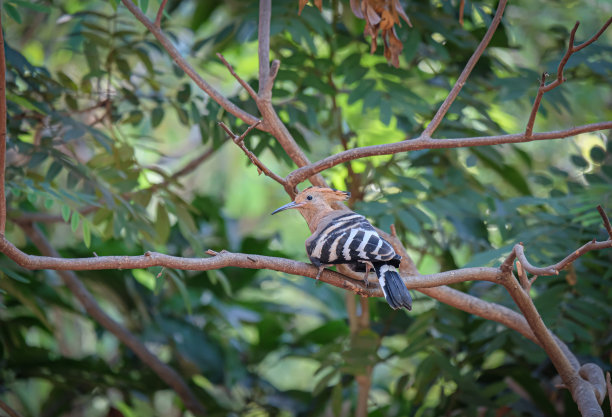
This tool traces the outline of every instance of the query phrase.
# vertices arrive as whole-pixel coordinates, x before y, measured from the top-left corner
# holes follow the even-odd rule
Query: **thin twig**
[[[271,178],[280,184],[284,187],[287,185],[284,179],[273,172],[269,169],[248,149],[244,143],[244,139],[247,134],[258,125],[262,121],[259,121],[254,124],[249,126],[242,135],[238,136],[233,133],[223,122],[217,122],[226,132],[234,142],[247,156],[251,161],[257,168],[259,174],[263,173],[265,175]]]
[[[452,104],[463,87],[467,79],[481,56],[484,52],[493,36],[502,18],[503,13],[508,0],[500,0],[498,7],[492,20],[491,24],[482,40],[472,55],[447,97],[438,110],[435,115],[422,134],[423,137],[431,137],[445,116]]]
[[[514,250],[518,259],[521,263],[524,269],[530,273],[542,276],[558,275],[561,270],[589,251],[605,249],[606,248],[612,248],[612,240],[608,240],[600,242],[594,240],[582,246],[562,260],[556,264],[544,267],[536,267],[530,264],[526,258],[523,247],[522,245],[515,245]]]
[[[537,92],[528,121],[525,131],[525,135],[529,137],[532,136],[533,128],[538,111],[544,93],[544,89],[546,80],[549,75],[547,72],[544,72],[541,77],[540,81],[540,85]]]
[[[217,56],[223,63],[234,77],[248,93],[254,101],[257,101],[258,97],[257,93],[255,92],[253,88],[236,73],[232,66],[224,57],[221,53],[216,53]]]
[[[1,409],[7,413],[9,417],[20,417],[22,416],[18,413],[12,408],[7,404],[1,400],[0,401],[0,409]]]
[[[464,16],[465,0],[460,0],[459,11],[459,22],[462,27],[464,23]]]
[[[611,412],[612,414],[612,387],[611,376],[610,372],[606,372],[606,385],[608,397]]]
[[[125,6],[156,38],[176,63],[195,83],[199,88],[207,94],[224,109],[248,124],[253,124],[259,119],[239,108],[203,79],[179,52],[169,39],[164,34],[160,28],[156,27],[155,23],[149,20],[140,9],[136,6],[132,0],[121,0]],[[267,127],[260,125],[259,128],[265,131]]]
[[[529,138],[533,131],[533,126],[542,100],[543,94],[550,91],[565,82],[564,71],[565,66],[573,54],[581,50],[596,41],[612,22],[612,17],[600,28],[600,30],[589,39],[583,43],[577,46],[575,44],[575,36],[580,22],[576,22],[570,33],[567,50],[558,65],[556,77],[553,81],[548,84],[544,84],[549,73],[542,74],[539,87],[534,102],[526,128],[525,133]]]
[[[161,4],[158,10],[155,21],[155,27],[160,28],[161,26],[161,22],[165,6],[166,6],[167,0],[162,0]]]
[[[519,260],[516,263],[517,270],[517,274],[519,277],[520,282],[523,289],[528,293],[529,293],[530,288],[530,284],[525,271],[522,266],[522,265]]]
[[[166,383],[172,388],[182,400],[186,408],[196,415],[206,415],[205,409],[179,374],[172,368],[160,361],[158,357],[149,351],[141,341],[128,330],[105,313],[90,292],[72,271],[64,270],[58,272],[64,283],[81,303],[90,316],[127,346]],[[24,231],[41,253],[54,258],[59,257],[59,253],[54,249],[42,233],[34,226],[22,226]]]
[[[4,44],[2,21],[0,15],[0,235],[4,235],[6,224],[6,206],[5,183],[6,157],[7,122],[6,117],[7,110],[6,103],[6,66]]]
[[[605,212],[601,206],[602,205],[597,205],[597,209],[599,213],[602,218],[604,225],[605,228],[608,233],[610,240],[612,240],[612,226],[608,217]]]
[[[567,49],[557,68],[557,76],[554,81],[544,87],[544,91],[547,92],[558,86],[565,81],[564,75],[563,74],[564,68],[572,54],[581,50],[596,41],[612,22],[612,16],[606,22],[600,29],[600,30],[589,39],[578,46],[575,45],[575,35],[579,25],[577,21],[571,32]]]

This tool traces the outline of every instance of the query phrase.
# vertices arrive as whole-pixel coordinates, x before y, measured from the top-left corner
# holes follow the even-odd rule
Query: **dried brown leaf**
[[[404,19],[409,26],[409,27],[413,27],[411,22],[409,18],[405,12],[399,0],[392,0],[394,8],[394,10],[398,13],[400,17]],[[398,25],[399,23],[401,27],[401,23],[398,20]]]
[[[308,2],[310,0],[299,0],[299,8],[298,15],[302,15],[301,14],[303,10],[303,9]]]
[[[359,0],[350,0],[350,5],[353,13],[357,18],[364,19],[364,15],[361,9],[361,1]]]

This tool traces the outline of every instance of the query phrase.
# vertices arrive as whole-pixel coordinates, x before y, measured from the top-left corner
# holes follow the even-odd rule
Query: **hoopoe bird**
[[[345,264],[355,272],[365,272],[366,286],[370,267],[374,269],[387,302],[394,309],[405,308],[411,311],[412,301],[410,294],[397,271],[401,258],[389,243],[380,237],[372,225],[361,215],[349,210],[333,209],[334,203],[348,200],[350,193],[322,187],[309,187],[298,193],[293,201],[275,210],[273,214],[289,209],[297,209],[306,221],[312,234],[305,243],[308,256],[313,265],[319,268],[317,280],[325,267],[334,264]]]

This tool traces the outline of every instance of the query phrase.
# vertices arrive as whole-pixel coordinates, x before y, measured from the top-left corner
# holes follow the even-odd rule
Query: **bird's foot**
[[[371,269],[372,267],[371,263],[367,262],[365,264],[365,271],[363,279],[364,279],[364,284],[366,288],[369,286],[369,281],[368,277]]]
[[[320,275],[321,275],[325,267],[323,266],[325,265],[322,265],[318,267],[318,271],[316,276],[315,279],[318,280],[320,279]]]

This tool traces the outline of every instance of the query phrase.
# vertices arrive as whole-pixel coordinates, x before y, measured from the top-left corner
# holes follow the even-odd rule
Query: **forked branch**
[[[249,132],[258,125],[262,121],[257,121],[255,124],[251,125],[239,136],[235,134],[222,122],[218,123],[226,132],[233,141],[247,156],[251,161],[257,168],[259,174],[263,173],[265,175],[271,178],[284,187],[286,187],[286,183],[284,179],[277,175],[268,168],[258,159],[256,155],[249,150],[244,143],[244,139]]]
[[[565,66],[573,54],[583,49],[596,41],[612,22],[612,18],[610,18],[591,38],[579,45],[575,45],[575,35],[580,23],[577,21],[570,33],[568,47],[564,55],[558,65],[556,77],[553,81],[546,85],[546,80],[550,74],[546,73],[543,73],[540,80],[540,84],[534,102],[526,128],[525,133],[528,137],[532,135],[534,123],[541,103],[542,98],[544,93],[550,91],[565,82],[564,71]]]

